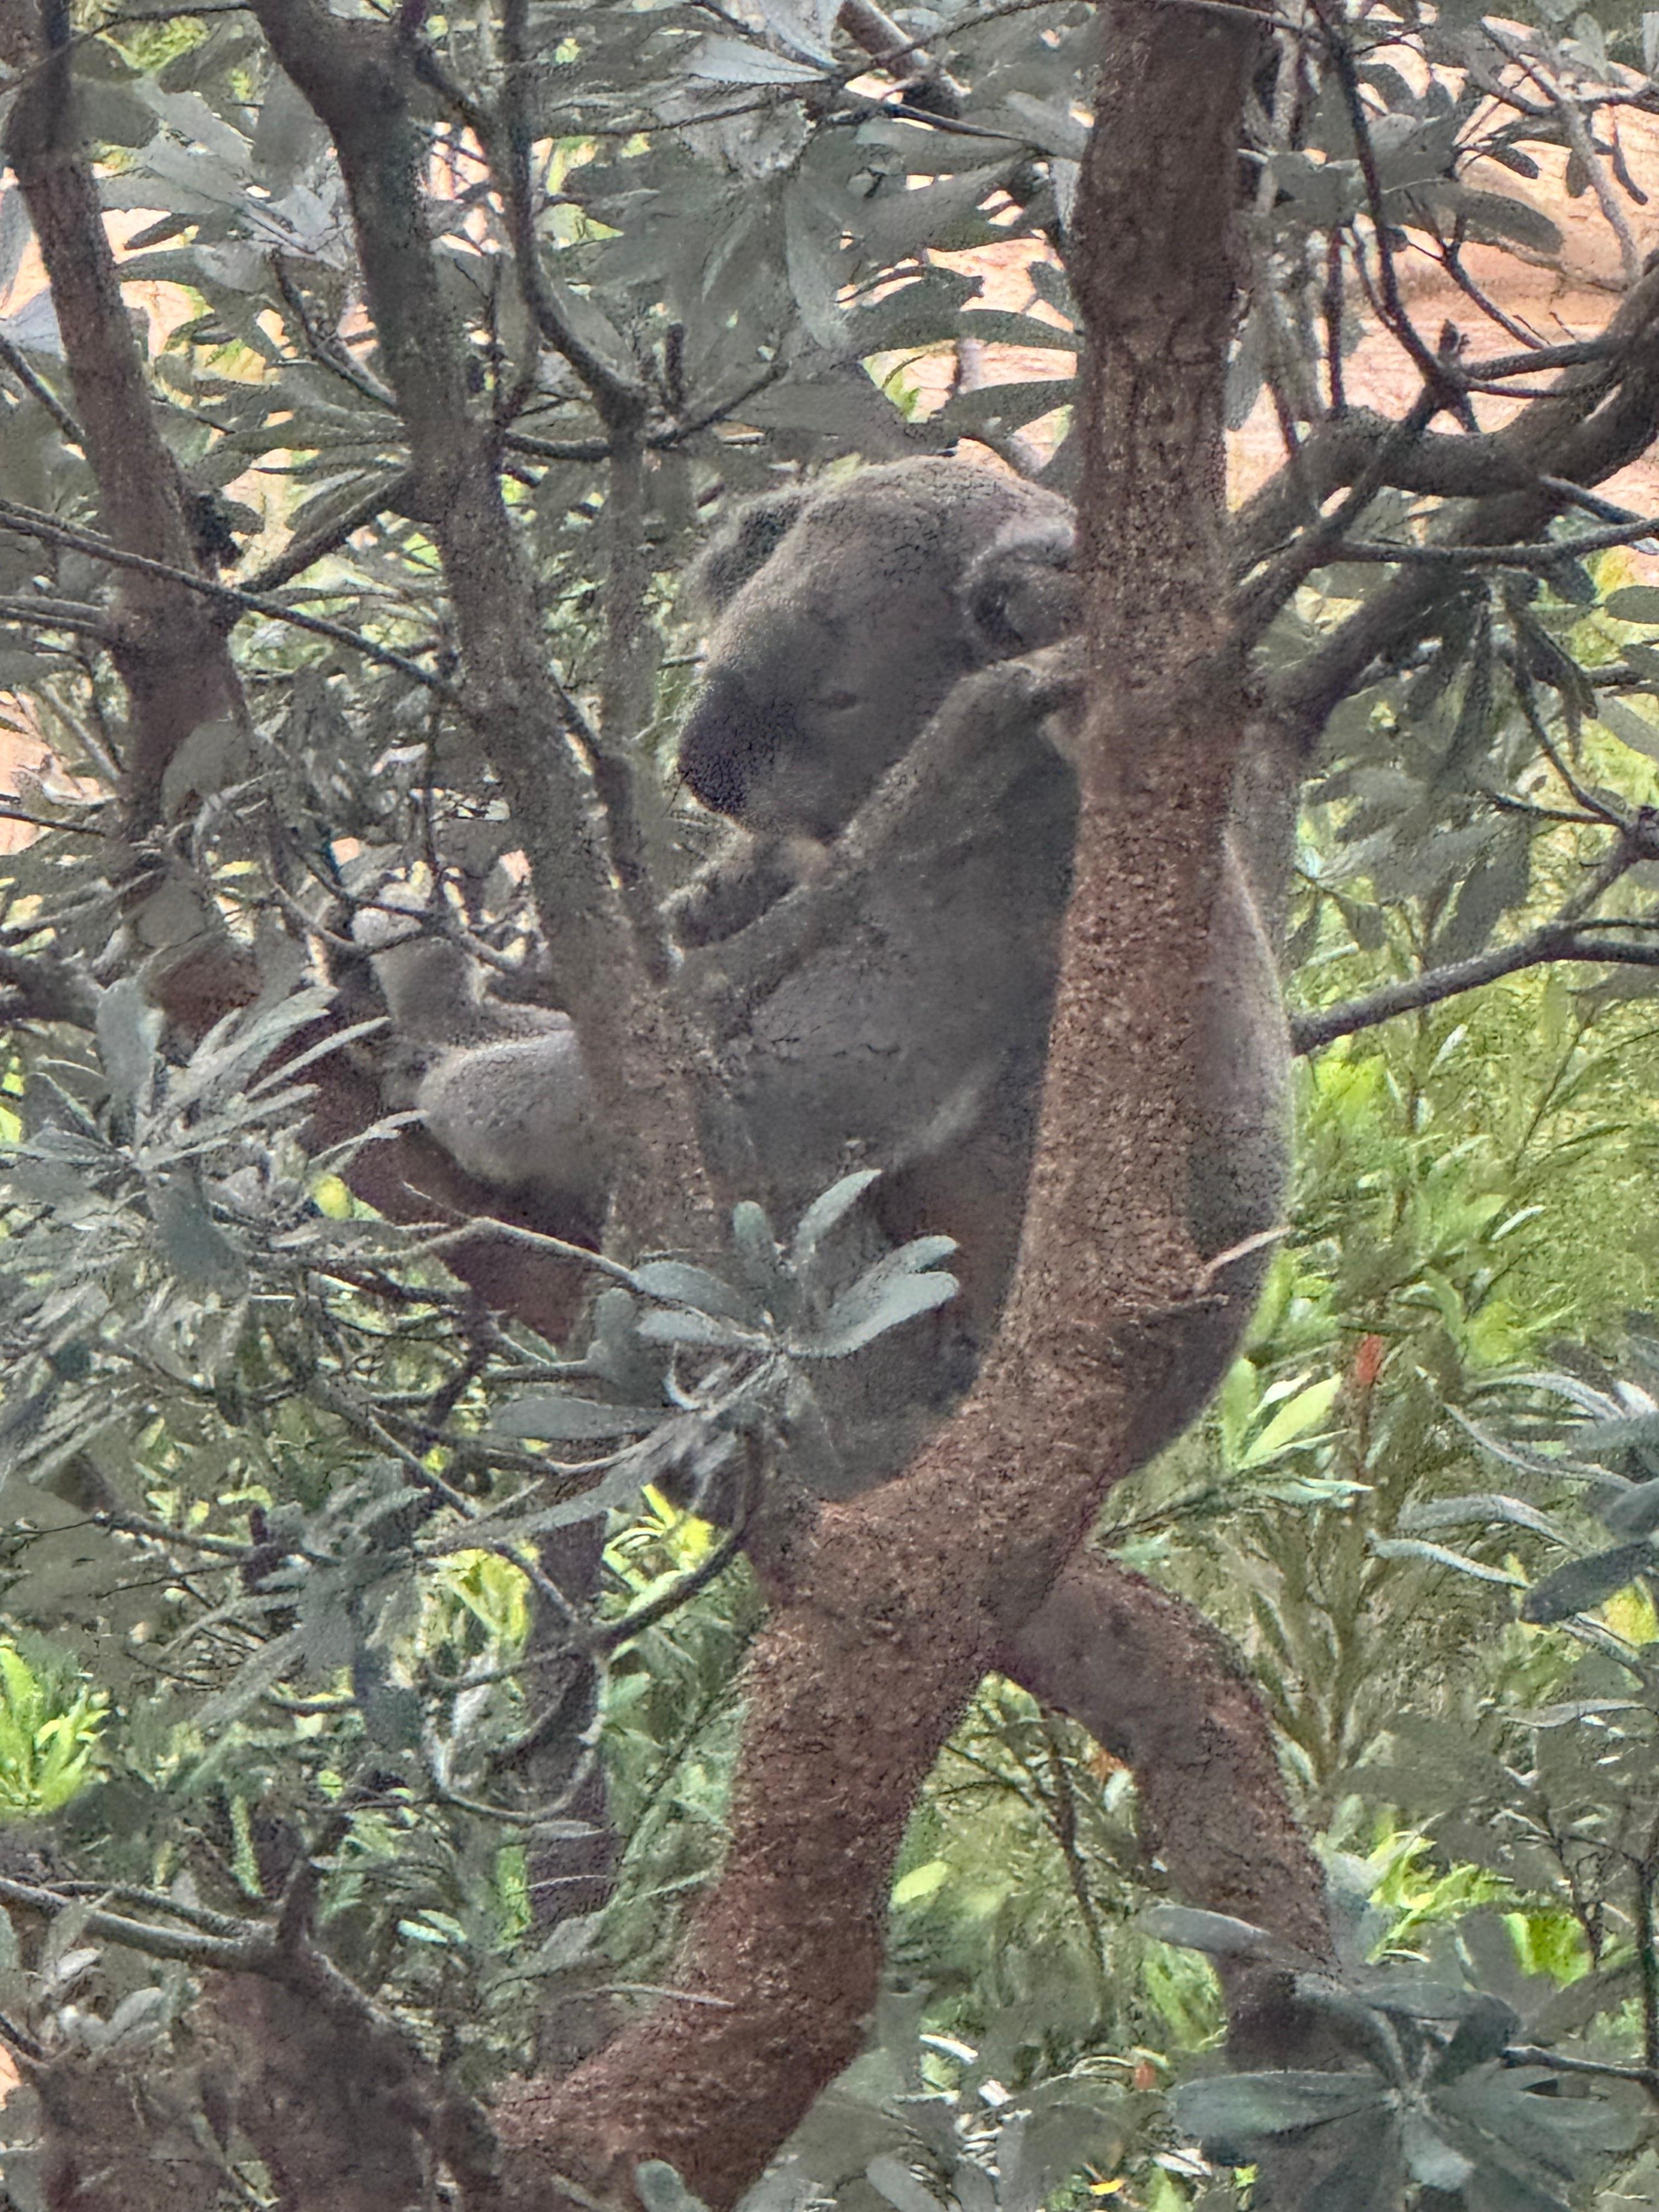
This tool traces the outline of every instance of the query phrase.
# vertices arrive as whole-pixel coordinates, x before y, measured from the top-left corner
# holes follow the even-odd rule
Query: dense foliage
[[[83,384],[31,256],[21,189],[0,196],[0,679],[21,758],[5,809],[29,834],[0,858],[0,2027],[32,2081],[0,2112],[18,2211],[329,2201],[220,2081],[238,2033],[200,2002],[213,1972],[269,1974],[302,1921],[362,2012],[331,2014],[314,2077],[360,2064],[349,2025],[405,2032],[424,2094],[471,2110],[517,2072],[602,2040],[618,2013],[670,1984],[683,1912],[717,1860],[739,1724],[739,1666],[763,1612],[740,1544],[684,1507],[699,1486],[755,1477],[757,1439],[813,1447],[801,1389],[817,1361],[852,1356],[951,1289],[940,1245],[888,1262],[837,1306],[817,1296],[814,1255],[848,1182],[803,1224],[740,1208],[721,1252],[606,1264],[601,1295],[559,1340],[492,1310],[446,1268],[454,1224],[398,1225],[350,1188],[386,1125],[317,1139],[314,1086],[374,1043],[331,1014],[354,915],[392,884],[446,884],[453,930],[506,967],[543,951],[501,775],[460,709],[455,581],[411,496],[404,418],[365,307],[365,277],[328,133],[240,12],[76,15],[74,78],[102,205],[118,218],[145,389],[192,501],[201,558],[189,585],[223,623],[242,689],[179,746],[147,823],[127,803],[136,730],[113,594],[178,559],[134,541],[93,460],[96,362]],[[1308,1977],[1333,2070],[1223,2070],[1223,2007],[1204,1954],[1233,1960],[1268,1942],[1199,1901],[1162,1902],[1127,1769],[1074,1725],[992,1677],[915,1814],[893,1896],[890,1979],[869,2051],[820,2102],[754,2207],[1032,2211],[1091,2199],[1173,2211],[1248,2203],[1250,2172],[1285,2138],[1319,2139],[1317,2203],[1521,2208],[1659,2203],[1658,1385],[1652,1337],[1654,762],[1659,599],[1622,546],[1643,538],[1629,510],[1589,491],[1504,523],[1504,496],[1618,465],[1481,436],[1487,398],[1582,365],[1572,344],[1486,321],[1495,247],[1547,259],[1561,245],[1528,184],[1540,156],[1604,198],[1621,249],[1637,218],[1613,118],[1659,109],[1653,17],[1545,6],[1486,29],[1474,9],[1311,11],[1266,41],[1242,171],[1255,260],[1228,402],[1241,426],[1264,391],[1295,451],[1240,514],[1237,564],[1273,682],[1308,710],[1336,708],[1304,798],[1286,964],[1307,1046],[1293,1217],[1248,1353],[1210,1422],[1113,1495],[1101,1540],[1232,1632],[1281,1740],[1297,1810],[1328,1840],[1340,1971]],[[1081,4],[908,10],[770,1],[415,9],[410,92],[435,261],[534,592],[568,726],[635,838],[644,878],[683,880],[708,830],[662,772],[695,640],[674,612],[708,508],[784,472],[972,443],[1067,490],[1077,343],[1064,264],[1098,20]],[[1395,343],[1428,396],[1406,436],[1343,409],[1341,370],[1362,337]],[[252,974],[241,1004],[165,1018],[166,982],[212,915]],[[1470,285],[1458,342],[1412,325],[1396,269],[1431,256]],[[377,2182],[388,2207],[465,2185],[459,2122]],[[64,2142],[103,2147],[102,2179],[63,2180]]]

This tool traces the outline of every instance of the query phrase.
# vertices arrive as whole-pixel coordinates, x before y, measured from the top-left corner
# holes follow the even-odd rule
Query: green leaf
[[[843,1176],[810,1205],[798,1224],[791,1250],[791,1263],[796,1273],[803,1276],[809,1275],[818,1248],[878,1176],[878,1170],[862,1170]]]
[[[1297,1440],[1304,1437],[1324,1420],[1340,1393],[1345,1378],[1340,1372],[1301,1389],[1282,1405],[1239,1461],[1240,1468],[1255,1468],[1272,1459]]]
[[[783,42],[793,51],[823,70],[836,68],[836,58],[828,41],[836,20],[836,8],[831,4],[826,11],[822,0],[759,0],[762,14]]]
[[[787,1320],[794,1305],[794,1288],[764,1210],[752,1200],[744,1200],[733,1209],[732,1230],[734,1256],[752,1297],[763,1309]]]
[[[792,176],[783,195],[785,266],[803,326],[816,343],[834,356],[848,345],[846,317],[839,303],[839,293],[852,274],[851,258],[841,242],[845,217],[841,198],[825,191],[818,179],[808,173]]]
[[[1434,2062],[1431,2078],[1443,2083],[1455,2081],[1475,2067],[1496,2060],[1516,2035],[1522,2023],[1513,2008],[1497,1996],[1487,1994],[1479,1996],[1455,2030],[1452,2039]]]
[[[976,244],[991,228],[981,216],[981,204],[1000,188],[1020,156],[1012,151],[996,164],[944,179],[917,189],[883,193],[865,204],[866,213],[854,238],[862,266],[887,267],[914,256],[926,247],[951,248],[957,243]],[[1015,322],[1032,319],[1016,316],[1009,319]]]
[[[874,304],[855,310],[848,319],[848,341],[860,359],[878,352],[915,348],[947,341],[957,336],[961,313],[965,302],[979,295],[981,281],[944,268],[930,268],[919,278],[899,285]]]
[[[1077,387],[1075,378],[1062,375],[1052,377],[1033,377],[1018,382],[981,386],[955,394],[937,419],[942,423],[966,429],[997,426],[1007,430],[1020,428],[1074,401]]]
[[[1474,1524],[1504,1523],[1523,1528],[1562,1545],[1567,1540],[1562,1529],[1545,1514],[1522,1500],[1503,1493],[1468,1493],[1410,1505],[1402,1511],[1396,1524],[1402,1534],[1417,1534],[1426,1528]]]
[[[1659,1555],[1651,1541],[1644,1539],[1607,1549],[1557,1569],[1529,1589],[1521,1606],[1522,1619],[1534,1625],[1549,1625],[1591,1609],[1656,1565]]]
[[[510,1401],[492,1419],[488,1433],[507,1441],[527,1438],[571,1442],[597,1440],[647,1432],[665,1417],[665,1407],[616,1406],[559,1394],[533,1394]]]
[[[1459,2188],[1476,2171],[1473,2163],[1443,2140],[1420,2113],[1408,2112],[1403,2119],[1401,2146],[1411,2177],[1424,2185],[1449,2192]]]
[[[635,2185],[645,2212],[707,2212],[706,2205],[689,2191],[674,2168],[665,2161],[653,2160],[639,2163],[635,2168]]]
[[[194,1713],[195,1726],[203,1735],[212,1735],[237,1719],[258,1698],[302,1662],[309,1637],[308,1629],[304,1626],[293,1628],[261,1646],[222,1689],[206,1698]]]
[[[1386,2107],[1389,2093],[1376,2075],[1287,2070],[1217,2076],[1181,2084],[1170,2100],[1176,2124],[1227,2163],[1248,2163],[1264,2144],[1278,2136],[1372,2113]]]
[[[1615,619],[1633,623],[1659,625],[1659,587],[1638,585],[1624,586],[1611,593],[1604,603],[1602,611]]]
[[[686,1309],[665,1309],[645,1314],[636,1323],[637,1335],[648,1341],[661,1343],[685,1343],[720,1348],[764,1351],[769,1341],[764,1334],[723,1318]]]
[[[1464,878],[1453,915],[1435,938],[1434,958],[1447,964],[1465,958],[1484,949],[1502,917],[1525,904],[1530,884],[1531,841],[1523,825],[1506,825],[1498,830]]]
[[[1624,701],[1607,694],[1598,695],[1595,719],[1620,741],[1648,757],[1659,759],[1659,723],[1639,713]]]
[[[926,1901],[936,1895],[950,1879],[951,1863],[944,1858],[934,1858],[901,1877],[893,1886],[890,1902],[896,1908]]]
[[[1560,695],[1570,718],[1570,727],[1578,719],[1595,719],[1598,708],[1593,679],[1516,596],[1507,593],[1504,605],[1511,629],[1522,647],[1527,669],[1532,676],[1551,685]],[[1659,602],[1659,592],[1651,595]]]
[[[795,1356],[806,1358],[843,1358],[863,1347],[876,1337],[937,1307],[956,1295],[959,1286],[954,1276],[933,1270],[932,1263],[956,1250],[954,1240],[934,1236],[918,1239],[879,1260],[832,1304],[819,1330],[793,1337],[790,1348]]]
[[[1600,1517],[1611,1533],[1632,1537],[1649,1534],[1659,1528],[1659,1479],[1637,1484],[1621,1492],[1600,1507]]]
[[[1481,243],[1518,244],[1547,257],[1559,253],[1563,239],[1558,226],[1534,204],[1503,193],[1474,187],[1455,179],[1443,178],[1413,185],[1409,198],[1440,216],[1448,227],[1460,222],[1467,237]]]
[[[124,975],[101,995],[94,1021],[100,1060],[116,1101],[131,1109],[146,1091],[156,1065],[156,1045],[163,1020],[159,1010],[149,1004],[137,979]]]
[[[1139,1915],[1139,1923],[1159,1941],[1221,1958],[1257,1960],[1285,1957],[1285,1947],[1265,1930],[1239,1918],[1201,1909],[1173,1905],[1158,1905]]]
[[[987,343],[1060,350],[1075,354],[1081,350],[1083,340],[1080,330],[1032,316],[1003,310],[975,308],[965,311],[962,318],[962,335]]]
[[[791,1349],[796,1356],[806,1358],[842,1358],[850,1355],[884,1334],[941,1305],[957,1293],[957,1279],[945,1273],[896,1274],[878,1279],[873,1269],[831,1307],[820,1333],[793,1340]]]
[[[872,2159],[865,2168],[865,2178],[871,2186],[899,2212],[943,2212],[942,2201],[921,2179],[902,2157],[885,2152]]]
[[[753,1318],[749,1302],[718,1275],[696,1265],[672,1260],[647,1261],[632,1271],[632,1281],[641,1291],[653,1298],[731,1319],[748,1322]]]
[[[1431,2106],[1437,2121],[1458,2124],[1458,2133],[1473,2125],[1505,2153],[1520,2172],[1532,2177],[1545,2172],[1568,2184],[1583,2172],[1590,2156],[1630,2140],[1628,2115],[1603,2097],[1565,2099],[1536,2093],[1540,2088],[1555,2089],[1561,2077],[1545,2068],[1492,2066],[1468,2073],[1436,2093]]]

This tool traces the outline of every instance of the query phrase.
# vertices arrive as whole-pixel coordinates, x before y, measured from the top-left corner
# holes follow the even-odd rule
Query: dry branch
[[[1456,513],[1440,543],[1448,546],[1500,546],[1536,539],[1569,500],[1535,481],[1545,475],[1584,487],[1600,483],[1647,450],[1659,429],[1659,265],[1650,266],[1626,297],[1589,357],[1567,368],[1554,386],[1492,438],[1496,470],[1483,495]],[[1267,690],[1267,708],[1303,759],[1309,757],[1334,707],[1358,683],[1373,663],[1421,634],[1445,580],[1431,568],[1398,574],[1343,624],[1320,649],[1284,672]],[[1504,482],[1511,471],[1523,471],[1535,488],[1508,489]]]

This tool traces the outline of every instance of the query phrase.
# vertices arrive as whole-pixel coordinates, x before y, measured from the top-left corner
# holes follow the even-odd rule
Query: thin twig
[[[242,588],[252,597],[279,588],[341,545],[388,508],[395,508],[412,482],[407,470],[383,477],[342,514],[302,538],[291,538],[286,548],[243,583]]]
[[[305,613],[282,602],[210,579],[185,568],[128,551],[90,532],[64,526],[53,518],[16,502],[0,500],[0,529],[64,545],[115,568],[147,574],[176,584],[235,612],[256,614],[321,636],[402,674],[455,704],[459,696],[450,683],[407,658],[339,623]]]
[[[1316,1052],[1340,1038],[1375,1026],[1401,1013],[1419,1011],[1533,966],[1558,962],[1610,966],[1659,967],[1659,945],[1626,945],[1622,940],[1577,935],[1581,924],[1564,929],[1553,923],[1511,945],[1385,987],[1362,999],[1346,1001],[1322,1012],[1295,1016],[1291,1024],[1293,1052],[1299,1056]],[[1602,927],[1621,926],[1615,919],[1596,925]]]
[[[76,418],[39,375],[22,352],[10,338],[0,335],[0,360],[46,410],[67,441],[80,449],[84,444],[84,434]]]
[[[1486,37],[1542,92],[1559,118],[1571,150],[1577,161],[1618,242],[1626,284],[1633,284],[1641,273],[1641,253],[1615,190],[1593,145],[1579,102],[1544,74],[1536,58],[1493,23],[1484,24]],[[1560,64],[1552,53],[1552,60],[1559,70]]]
[[[27,595],[0,599],[0,622],[11,622],[34,627],[67,630],[107,644],[111,634],[107,615],[101,610],[85,604]]]
[[[1381,180],[1346,26],[1335,20],[1328,0],[1312,0],[1352,131],[1378,256],[1382,314],[1385,322],[1411,356],[1425,383],[1442,386],[1446,382],[1446,365],[1435,356],[1415,328],[1401,295]]]
[[[1329,548],[1318,566],[1348,561],[1448,568],[1504,566],[1546,573],[1551,568],[1588,553],[1607,550],[1659,534],[1659,516],[1649,516],[1559,541],[1509,546],[1490,545],[1443,546],[1389,541],[1340,540]]]
[[[1659,2069],[1647,2066],[1632,2067],[1572,2057],[1536,2045],[1508,2045],[1500,2055],[1504,2064],[1510,2066],[1538,2066],[1555,2071],[1632,2081],[1651,2089],[1659,2088]]]

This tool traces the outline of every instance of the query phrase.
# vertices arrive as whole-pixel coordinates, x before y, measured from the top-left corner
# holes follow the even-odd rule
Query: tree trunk
[[[1222,385],[1236,298],[1231,236],[1243,92],[1257,34],[1243,17],[1205,17],[1127,0],[1102,11],[1105,62],[1079,191],[1073,276],[1089,337],[1083,409],[1089,686],[1079,750],[1082,818],[1025,1233],[1003,1330],[970,1399],[902,1480],[867,1497],[826,1509],[780,1567],[784,1595],[752,1665],[727,1863],[695,1922],[674,1999],[562,2084],[532,2083],[503,2108],[511,2202],[540,2209],[562,2201],[559,2178],[626,2197],[638,2160],[665,2157],[705,2198],[729,2203],[756,2175],[829,2077],[854,2053],[878,1984],[890,1870],[918,1788],[983,1671],[1048,1596],[1112,1481],[1128,1470],[1131,1418],[1170,1370],[1182,1314],[1204,1289],[1186,1224],[1189,1036],[1246,713],[1242,657],[1229,635],[1222,517]],[[1019,714],[1032,679],[1010,663],[1002,711]]]

